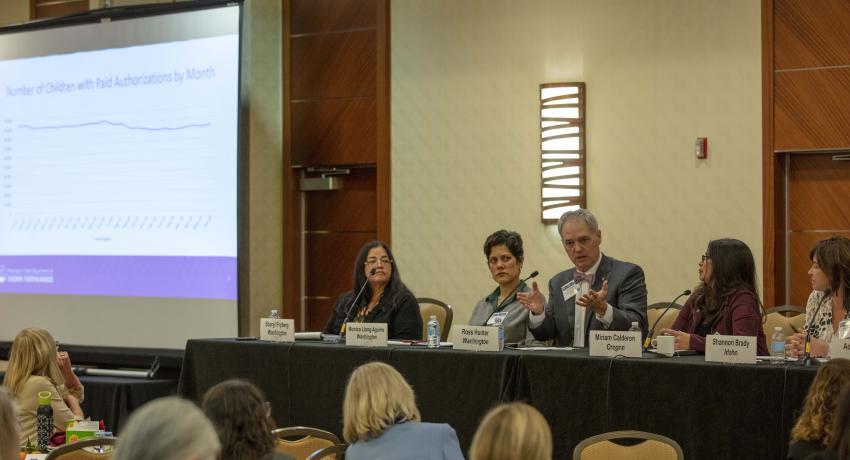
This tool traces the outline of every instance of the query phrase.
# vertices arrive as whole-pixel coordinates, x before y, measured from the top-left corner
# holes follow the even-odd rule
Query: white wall
[[[465,323],[476,300],[493,289],[481,247],[487,234],[502,227],[518,231],[525,237],[526,273],[539,269],[541,283],[570,265],[554,228],[539,223],[540,191],[538,85],[545,82],[584,81],[587,86],[588,207],[597,214],[603,233],[603,252],[641,264],[646,271],[650,303],[668,299],[697,283],[696,264],[709,239],[731,235],[749,243],[761,268],[761,163],[760,8],[758,0],[640,0],[527,0],[397,0],[392,3],[392,216],[394,251],[404,278],[417,295],[441,298],[455,306],[457,321]],[[709,160],[698,161],[692,156],[695,137],[709,137]]]

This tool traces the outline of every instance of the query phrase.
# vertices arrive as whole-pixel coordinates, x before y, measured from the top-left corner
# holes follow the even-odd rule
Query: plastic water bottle
[[[505,339],[505,333],[503,321],[505,316],[498,315],[494,317],[494,326],[498,327],[498,350],[501,351],[504,349]]]
[[[280,319],[279,311],[276,309],[271,309],[269,316],[270,319]]]
[[[781,326],[775,327],[771,337],[771,362],[775,364],[783,364],[785,361],[785,337]]]
[[[641,330],[638,322],[631,322],[631,325],[628,331],[631,332],[641,332]]]
[[[440,325],[435,315],[431,315],[427,325],[427,335],[428,341],[427,348],[440,348]]]
[[[51,404],[52,393],[49,391],[42,391],[37,394],[38,399],[37,418],[37,443],[39,451],[46,452],[50,443],[50,439],[53,433],[53,410]]]

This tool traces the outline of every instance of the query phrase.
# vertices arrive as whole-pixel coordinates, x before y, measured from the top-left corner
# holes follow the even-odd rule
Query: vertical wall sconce
[[[555,223],[564,212],[578,208],[586,208],[587,201],[586,176],[585,121],[585,85],[581,81],[572,83],[548,83],[540,85],[541,170],[542,222],[547,223]]]

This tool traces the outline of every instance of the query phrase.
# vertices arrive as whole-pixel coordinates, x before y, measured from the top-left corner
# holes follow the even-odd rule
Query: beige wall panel
[[[454,305],[458,324],[467,321],[475,301],[493,289],[481,247],[487,234],[500,228],[518,230],[525,240],[526,273],[538,269],[543,286],[556,272],[571,267],[553,227],[540,224],[538,84],[546,82],[583,81],[587,84],[589,206],[600,218],[605,253],[641,264],[647,273],[650,303],[669,299],[697,282],[697,260],[710,239],[727,236],[743,239],[753,250],[761,274],[761,214],[760,9],[758,0],[616,1],[405,0],[392,2],[392,219],[395,257],[415,295],[443,299]],[[695,137],[709,137],[709,160],[697,161],[692,154]]]
[[[0,26],[25,22],[29,20],[30,6],[29,0],[0,0]]]

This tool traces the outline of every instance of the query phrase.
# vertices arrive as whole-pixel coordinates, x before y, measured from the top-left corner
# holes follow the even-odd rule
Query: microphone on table
[[[655,329],[660,320],[675,303],[677,300],[683,296],[691,295],[691,290],[685,290],[674,299],[664,310],[655,321],[652,326],[649,330],[646,338],[644,343],[643,350],[647,350],[649,346]]]
[[[820,301],[807,327],[805,327],[806,331],[805,339],[804,344],[804,355],[800,363],[804,366],[809,366],[819,364],[815,359],[811,357],[811,329],[812,323],[817,316],[821,307],[826,302]]]
[[[377,267],[373,267],[370,271],[366,279],[362,285],[359,291],[351,303],[346,312],[344,320],[340,330],[340,337],[345,337],[346,327],[353,309],[363,292],[368,283],[370,278],[376,273]]]
[[[525,278],[520,280],[520,281],[517,285],[505,298],[496,308],[493,313],[494,314],[500,311],[505,305],[508,300],[519,288],[523,283],[537,276],[539,272],[535,270],[529,276]],[[493,315],[491,314],[485,321],[481,326],[486,326],[490,319]]]

